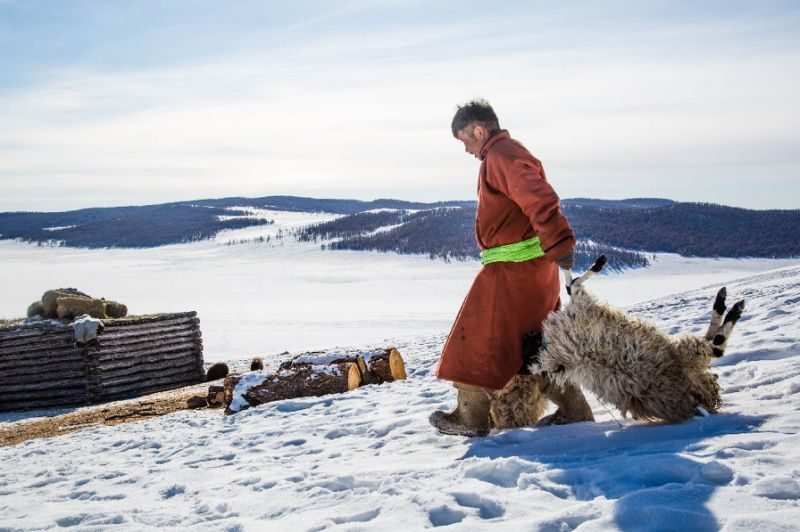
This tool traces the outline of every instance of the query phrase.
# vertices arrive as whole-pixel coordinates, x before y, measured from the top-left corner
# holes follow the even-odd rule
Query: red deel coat
[[[459,383],[499,390],[522,368],[521,342],[524,334],[542,329],[542,323],[549,313],[558,309],[560,286],[558,267],[553,261],[569,252],[575,245],[574,233],[561,211],[559,198],[546,179],[542,164],[504,130],[489,138],[482,150],[478,184],[478,204],[476,222],[476,237],[481,249],[514,243],[536,236],[540,238],[546,257],[519,263],[498,262],[486,265],[481,269],[464,301],[446,342],[436,372],[437,377]]]

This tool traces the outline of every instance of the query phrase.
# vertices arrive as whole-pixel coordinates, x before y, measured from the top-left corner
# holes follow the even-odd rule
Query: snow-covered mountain
[[[227,418],[219,411],[187,411],[139,423],[88,429],[65,436],[0,448],[0,530],[35,530],[74,526],[83,529],[155,530],[166,527],[203,530],[410,530],[446,526],[459,530],[492,529],[507,530],[798,530],[800,520],[800,300],[800,265],[726,282],[730,299],[746,298],[748,305],[723,358],[715,362],[724,391],[724,412],[678,425],[647,425],[624,420],[590,397],[598,422],[552,427],[510,430],[475,439],[438,435],[426,420],[432,410],[452,407],[454,390],[431,375],[444,337],[440,333],[399,343],[410,376],[407,381],[361,388],[349,394],[275,402]],[[706,328],[713,296],[722,283],[634,305],[630,312],[652,319],[671,333],[700,333]],[[647,285],[647,277],[628,277],[629,291]],[[611,277],[598,277],[589,283],[599,293]]]

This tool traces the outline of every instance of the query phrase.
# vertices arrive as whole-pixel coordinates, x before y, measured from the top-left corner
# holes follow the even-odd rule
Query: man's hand
[[[555,260],[556,264],[561,268],[568,271],[571,271],[574,264],[574,254],[572,250],[566,254],[560,257]]]

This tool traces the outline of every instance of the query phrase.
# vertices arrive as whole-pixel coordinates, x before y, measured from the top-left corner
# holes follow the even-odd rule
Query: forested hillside
[[[344,215],[339,219],[299,230],[296,235],[300,240],[315,241],[329,249],[375,250],[402,253],[419,253],[448,260],[460,260],[479,256],[474,234],[475,202],[462,201],[423,203],[385,199],[366,202],[357,200],[321,199],[284,196],[210,199],[150,206],[87,209],[60,213],[0,213],[0,239],[16,239],[33,243],[93,248],[108,247],[147,247],[196,241],[213,237],[219,231],[269,223],[268,216],[250,214],[248,208],[302,212],[324,212]],[[678,203],[663,199],[641,198],[622,200],[577,199],[565,199],[561,205],[582,244],[579,248],[579,261],[589,261],[599,252],[606,253],[616,264],[634,267],[648,263],[644,252],[662,251],[702,257],[800,257],[800,210],[757,211],[710,204]]]
[[[217,207],[204,207],[187,204],[167,204],[152,206],[86,209],[59,213],[0,213],[0,239],[14,239],[44,245],[58,245],[72,247],[97,248],[111,247],[124,248],[142,248],[197,241],[210,238],[220,231],[270,223],[269,221],[248,216],[245,211],[234,211]]]
[[[800,210],[751,210],[704,203],[678,203],[652,208],[628,209],[616,209],[575,204],[565,201],[563,208],[577,234],[581,238],[637,250],[672,252],[687,256],[710,257],[800,257]]]
[[[442,258],[446,260],[462,260],[479,257],[479,250],[475,238],[475,208],[457,208],[435,209],[411,213],[403,211],[358,214],[303,228],[296,233],[299,240],[321,242],[321,247],[334,250],[341,249],[384,251],[405,254],[426,254],[431,258]],[[576,269],[587,268],[601,254],[606,254],[609,259],[609,269],[647,266],[649,262],[644,254],[625,250],[606,245],[582,241],[576,248]]]

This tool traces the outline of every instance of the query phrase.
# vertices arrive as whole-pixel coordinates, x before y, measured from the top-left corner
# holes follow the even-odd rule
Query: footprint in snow
[[[503,506],[496,502],[482,497],[473,493],[454,493],[453,496],[455,500],[460,506],[464,507],[478,509],[480,519],[493,519],[501,517],[505,514],[505,510]]]
[[[376,509],[348,516],[333,518],[332,521],[337,525],[341,524],[352,523],[361,523],[370,521],[376,518],[380,514],[380,510]]]
[[[434,527],[446,526],[461,522],[465,518],[467,514],[463,511],[452,509],[446,506],[443,506],[430,510],[428,515],[431,523]]]

